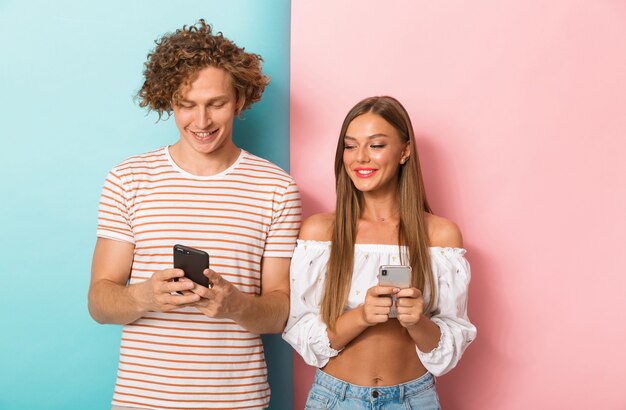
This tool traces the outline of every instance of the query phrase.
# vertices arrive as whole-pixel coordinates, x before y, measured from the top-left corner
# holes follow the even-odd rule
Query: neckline
[[[370,252],[380,251],[397,251],[399,245],[393,244],[382,244],[360,243],[355,243],[355,250]],[[332,241],[324,241],[308,240],[298,239],[297,242],[301,242],[305,245],[309,245],[321,247],[330,247]],[[429,248],[431,252],[438,251],[444,251],[448,250],[453,251],[461,251],[466,252],[465,248],[456,247],[434,246],[430,246]],[[403,250],[407,247],[403,245],[399,248]]]
[[[222,178],[233,171],[233,169],[237,167],[245,156],[246,151],[240,148],[240,152],[236,160],[229,167],[222,171],[216,174],[207,176],[201,176],[193,174],[181,168],[173,159],[170,153],[170,145],[163,147],[163,152],[169,164],[179,173],[187,178],[191,179],[200,180],[211,180],[218,179]]]

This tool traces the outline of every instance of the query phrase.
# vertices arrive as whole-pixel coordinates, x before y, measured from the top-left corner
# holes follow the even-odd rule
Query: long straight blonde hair
[[[388,96],[366,98],[355,105],[349,112],[343,122],[337,146],[335,161],[336,195],[336,207],[330,255],[328,263],[324,294],[321,305],[322,319],[332,331],[346,305],[352,278],[357,227],[362,205],[362,193],[356,189],[345,169],[343,160],[344,140],[349,124],[357,117],[366,113],[372,113],[380,116],[397,130],[403,142],[409,142],[410,155],[407,161],[399,167],[398,189],[400,212],[400,221],[398,231],[398,245],[408,247],[409,264],[412,268],[412,285],[423,292],[427,286],[431,296],[425,312],[431,311],[435,297],[434,283],[430,260],[429,243],[425,221],[425,212],[432,212],[427,200],[415,143],[413,128],[408,114],[400,102]],[[401,259],[404,252],[400,252]]]

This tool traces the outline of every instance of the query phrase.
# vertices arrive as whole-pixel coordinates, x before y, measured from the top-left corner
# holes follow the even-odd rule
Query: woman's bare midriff
[[[415,379],[423,375],[427,371],[417,356],[414,343],[406,331],[396,319],[391,319],[386,322],[370,327],[345,347],[336,357],[332,358],[322,370],[332,376],[352,384],[364,386],[388,386],[404,383]]]

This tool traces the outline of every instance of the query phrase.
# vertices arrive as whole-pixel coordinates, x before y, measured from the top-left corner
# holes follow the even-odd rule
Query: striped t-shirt
[[[131,157],[113,169],[106,178],[99,208],[98,237],[130,242],[135,245],[130,284],[147,280],[154,271],[173,268],[172,245],[180,244],[204,250],[210,255],[210,267],[244,292],[250,294],[260,294],[262,257],[292,257],[301,219],[300,194],[292,178],[277,166],[243,150],[234,164],[219,174],[206,177],[192,175],[179,168],[169,155],[169,148],[165,147],[142,155]],[[249,332],[231,320],[209,318],[192,306],[166,313],[152,312],[123,328],[117,379],[113,400],[114,405],[153,408],[265,408],[269,402],[270,390],[267,381],[267,370],[260,336]]]

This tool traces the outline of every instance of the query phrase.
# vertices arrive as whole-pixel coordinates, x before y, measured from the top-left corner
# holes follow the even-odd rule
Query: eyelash
[[[227,104],[225,103],[218,103],[216,104],[211,104],[210,107],[218,109],[223,107]],[[195,107],[194,105],[180,105],[181,108],[186,109],[191,109]]]
[[[369,148],[376,149],[381,149],[385,147],[387,145],[383,144],[374,144],[369,146],[371,147]],[[356,146],[354,145],[344,145],[344,149],[346,150],[350,150],[356,148]]]

